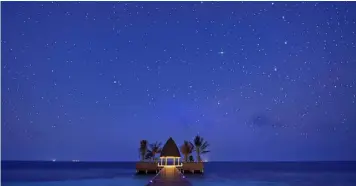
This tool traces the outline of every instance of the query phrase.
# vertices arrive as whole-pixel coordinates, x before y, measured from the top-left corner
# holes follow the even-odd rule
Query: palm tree
[[[205,154],[209,152],[210,152],[207,148],[209,145],[207,141],[203,141],[205,140],[200,136],[198,135],[196,136],[195,136],[194,140],[195,150],[197,154],[197,161],[199,162],[203,161],[201,159],[201,154]]]
[[[188,158],[190,154],[194,151],[194,147],[193,143],[192,143],[188,141],[184,141],[183,145],[180,148],[181,151],[184,156],[184,161],[187,162],[188,162]]]
[[[155,161],[156,155],[156,154],[160,153],[162,149],[161,146],[162,145],[161,142],[156,142],[154,143],[153,143],[148,146],[150,146],[150,150],[149,148],[148,153],[150,153],[152,156],[151,157],[153,161]]]
[[[150,152],[149,149],[145,156],[145,160],[151,160],[152,158],[152,152]]]
[[[140,143],[139,153],[140,155],[141,161],[144,161],[145,160],[145,156],[147,152],[147,144],[148,144],[147,140],[141,140]]]

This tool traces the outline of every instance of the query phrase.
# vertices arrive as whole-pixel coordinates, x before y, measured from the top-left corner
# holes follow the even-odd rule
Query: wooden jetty
[[[172,166],[176,168],[178,172],[189,173],[198,173],[202,174],[204,171],[204,166],[203,162],[186,162],[182,163],[180,159],[181,155],[179,150],[176,144],[172,138],[169,138],[166,143],[163,147],[161,152],[160,155],[160,162],[137,162],[136,165],[136,172],[138,173],[142,173],[147,174],[152,173],[156,174],[162,169],[167,166]]]
[[[192,185],[178,169],[174,166],[167,166],[160,170],[160,171],[153,179],[149,181],[149,183],[145,186],[192,186]]]
[[[188,163],[183,163],[183,165],[179,170],[185,174],[203,174],[204,172],[204,163],[202,162],[186,162]]]

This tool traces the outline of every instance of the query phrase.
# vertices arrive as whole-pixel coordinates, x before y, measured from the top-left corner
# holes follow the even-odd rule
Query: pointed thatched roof
[[[164,145],[160,154],[160,157],[165,157],[169,156],[174,157],[181,157],[180,152],[176,144],[172,138],[171,136],[167,141],[165,145]]]

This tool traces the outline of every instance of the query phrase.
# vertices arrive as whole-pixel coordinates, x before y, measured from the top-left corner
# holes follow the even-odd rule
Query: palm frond
[[[153,155],[152,152],[149,152],[145,155],[145,159],[151,159]]]
[[[190,147],[190,151],[193,152],[195,151],[195,148],[193,147],[195,147],[193,143],[191,142],[189,142]]]
[[[196,135],[194,139],[194,142],[195,146],[201,146],[201,137],[198,135]]]
[[[205,140],[201,146],[201,148],[202,150],[207,149],[207,146],[208,148],[210,144],[206,141]]]

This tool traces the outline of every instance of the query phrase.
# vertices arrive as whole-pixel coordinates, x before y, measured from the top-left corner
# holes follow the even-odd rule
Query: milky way
[[[2,36],[1,44],[2,90],[2,158],[17,160],[62,160],[105,161],[138,160],[137,148],[141,139],[165,142],[171,135],[179,145],[185,140],[190,140],[198,133],[210,142],[211,153],[203,157],[213,160],[356,160],[356,3],[350,2],[146,2],[2,2],[1,10]]]

